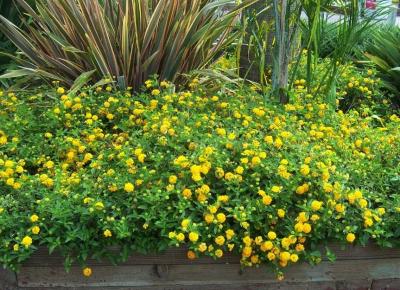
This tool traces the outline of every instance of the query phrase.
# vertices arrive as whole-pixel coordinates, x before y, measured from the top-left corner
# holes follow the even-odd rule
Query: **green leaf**
[[[69,92],[68,95],[71,96],[75,95],[83,86],[87,84],[95,72],[95,70],[91,70],[82,74],[76,79]]]

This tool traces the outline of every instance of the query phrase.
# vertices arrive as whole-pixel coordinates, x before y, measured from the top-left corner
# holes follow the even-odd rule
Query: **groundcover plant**
[[[0,235],[1,241],[0,262],[8,268],[15,269],[41,246],[61,252],[65,256],[67,268],[75,260],[82,266],[84,276],[92,274],[86,259],[104,257],[119,263],[134,251],[144,252],[157,251],[173,246],[187,245],[190,260],[205,254],[219,259],[228,252],[239,254],[244,267],[265,263],[273,266],[281,279],[283,267],[304,260],[317,264],[324,254],[315,249],[327,241],[366,244],[370,239],[381,246],[398,246],[400,201],[398,190],[400,183],[400,118],[395,115],[379,117],[372,113],[351,110],[346,113],[334,110],[315,96],[310,95],[298,88],[290,104],[284,105],[264,104],[264,97],[251,89],[222,90],[210,96],[194,79],[189,90],[177,91],[172,83],[148,80],[142,93],[133,94],[129,91],[113,91],[112,86],[86,88],[76,94],[69,94],[65,88],[57,87],[26,93],[2,92],[0,100]]]

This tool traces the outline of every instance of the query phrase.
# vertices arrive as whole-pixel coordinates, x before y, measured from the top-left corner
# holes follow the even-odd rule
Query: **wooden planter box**
[[[284,281],[279,282],[268,267],[250,268],[241,269],[238,256],[226,256],[222,259],[216,260],[206,257],[197,259],[193,261],[186,259],[186,249],[171,249],[161,255],[134,255],[125,263],[117,266],[91,260],[88,264],[94,272],[90,278],[83,277],[81,267],[73,266],[69,274],[64,271],[62,258],[55,254],[49,255],[45,248],[38,251],[22,268],[18,275],[4,270],[0,271],[0,290],[16,290],[24,289],[28,290],[73,289],[113,290],[122,289],[175,289],[230,289],[234,290],[245,289],[287,289],[291,290],[320,289],[342,290],[347,289],[400,289],[400,249],[381,249],[375,246],[361,247],[350,247],[343,251],[339,246],[332,245],[330,248],[336,253],[338,259],[334,263],[324,260],[317,266],[311,266],[307,264],[299,264],[286,269]]]

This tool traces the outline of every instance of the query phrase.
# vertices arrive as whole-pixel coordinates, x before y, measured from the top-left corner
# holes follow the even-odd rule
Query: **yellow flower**
[[[272,201],[272,197],[268,195],[264,195],[262,200],[264,205],[270,205]]]
[[[279,256],[281,261],[286,262],[290,260],[291,256],[289,252],[285,251],[283,252],[281,252]]]
[[[274,253],[270,252],[267,254],[267,256],[268,260],[272,261],[275,260],[276,256]]]
[[[202,179],[201,175],[201,171],[202,167],[198,165],[195,165],[191,166],[190,170],[192,174],[192,179],[197,182],[201,180]]]
[[[298,215],[297,219],[295,220],[299,220],[298,221],[303,223],[309,220],[309,217],[307,213],[305,212],[300,212]]]
[[[353,204],[354,203],[356,198],[354,194],[350,193],[351,194],[348,194],[347,198],[350,204]]]
[[[303,164],[300,169],[300,173],[304,176],[307,176],[310,172],[310,168],[307,164]]]
[[[205,218],[206,223],[210,224],[211,223],[214,221],[214,215],[212,214],[206,214],[204,218]]]
[[[33,222],[33,223],[38,221],[39,219],[39,217],[35,214],[33,214],[30,218],[31,222]]]
[[[378,208],[377,210],[379,215],[384,215],[386,211],[385,208]]]
[[[181,225],[184,230],[186,230],[186,229],[190,223],[190,219],[184,219],[183,221],[182,219]]]
[[[95,205],[94,205],[97,210],[102,210],[104,208],[104,204],[101,202],[96,202]]]
[[[283,145],[283,144],[282,140],[278,137],[279,138],[276,138],[274,142],[274,146],[277,148],[281,148]]]
[[[304,227],[303,224],[304,223],[298,222],[300,223],[296,223],[294,227],[294,229],[298,232],[303,232]]]
[[[250,257],[252,253],[252,247],[249,246],[245,246],[242,251],[242,256],[245,257]]]
[[[269,136],[265,136],[264,141],[269,144],[272,144],[273,142],[273,137],[268,135]]]
[[[346,237],[346,239],[349,243],[353,243],[356,237],[355,236],[353,233],[348,233]]]
[[[87,204],[93,199],[91,198],[87,197],[83,199],[83,203],[86,204]]]
[[[92,269],[88,267],[87,267],[83,269],[83,272],[82,272],[85,277],[90,277],[92,274]]]
[[[0,145],[4,145],[7,144],[8,140],[7,141],[7,136],[0,136]]]
[[[290,256],[290,260],[294,263],[296,263],[297,262],[299,258],[297,254],[291,254]]]
[[[192,191],[189,189],[185,189],[182,191],[182,195],[187,199],[191,198],[192,194]]]
[[[192,242],[197,242],[199,238],[199,234],[196,232],[190,232],[189,236],[189,240]]]
[[[368,204],[367,200],[363,199],[360,199],[359,202],[359,206],[362,208],[366,208]]]
[[[217,217],[217,221],[220,223],[224,223],[226,221],[226,217],[224,213],[218,213],[216,217]]]
[[[361,199],[363,196],[362,192],[360,190],[356,190],[354,193],[354,197],[357,199]]]
[[[133,192],[135,188],[133,184],[129,182],[130,183],[125,183],[124,188],[125,191],[128,192]]]
[[[229,196],[227,195],[222,195],[218,196],[218,201],[224,203],[228,202],[229,200]]]
[[[345,210],[345,206],[342,204],[336,204],[335,206],[335,210],[339,213],[343,213]]]
[[[216,244],[221,246],[225,243],[225,239],[224,236],[221,235],[215,238],[215,242]]]
[[[221,249],[217,249],[215,252],[216,257],[221,258],[223,255],[223,251]]]
[[[252,165],[255,166],[261,163],[261,161],[260,157],[256,156],[254,156],[251,161]]]
[[[258,264],[260,262],[259,257],[258,255],[255,255],[251,256],[251,262],[254,264]]]
[[[103,233],[104,237],[106,237],[107,238],[112,237],[112,232],[108,229],[106,229]]]
[[[35,235],[39,234],[40,230],[40,227],[38,226],[34,226],[31,230],[34,235],[35,233]]]
[[[28,248],[32,243],[32,238],[30,236],[26,236],[22,239],[21,243],[23,243],[21,244],[25,246],[25,248]]]
[[[311,205],[311,209],[314,211],[319,211],[317,210],[321,209],[323,203],[319,201],[315,200],[313,201],[312,201]]]
[[[207,249],[207,245],[205,243],[201,243],[198,247],[198,250],[201,252],[205,252]]]
[[[226,236],[228,240],[231,240],[235,234],[233,230],[231,229],[229,229],[225,231],[226,235]]]
[[[312,229],[311,225],[307,223],[306,223],[304,224],[303,225],[303,232],[307,234],[308,233],[310,233]]]
[[[283,218],[285,215],[285,211],[282,209],[278,209],[277,213],[280,218]]]
[[[300,195],[304,194],[306,191],[304,186],[302,184],[300,187],[299,185],[296,189],[296,193]]]
[[[373,220],[370,218],[365,218],[364,222],[364,226],[367,227],[369,227],[373,225]]]
[[[183,242],[185,239],[185,235],[183,233],[179,233],[176,237],[179,242]]]
[[[175,184],[177,181],[177,176],[173,175],[169,177],[169,183],[171,184]]]
[[[249,236],[245,236],[243,239],[243,241],[246,246],[250,246],[252,244],[252,240]]]
[[[235,172],[238,174],[243,174],[244,170],[245,169],[241,166],[237,166],[239,167],[236,167]]]
[[[283,187],[277,186],[272,186],[271,191],[275,193],[277,193],[281,192],[282,188]]]
[[[288,249],[291,244],[291,240],[290,239],[285,237],[285,239],[284,237],[281,241],[281,244],[283,248]]]
[[[276,239],[277,236],[275,232],[271,231],[269,233],[268,231],[267,237],[268,235],[268,239],[272,240]]]
[[[270,241],[266,241],[262,243],[260,248],[261,250],[261,251],[265,252],[271,250],[273,247],[273,243]]]
[[[193,251],[189,250],[187,253],[187,255],[188,259],[192,260],[196,258],[196,253]]]
[[[57,93],[61,95],[65,93],[65,89],[62,87],[58,87],[57,89]]]
[[[151,94],[154,96],[158,96],[160,94],[160,90],[156,89],[152,90]]]
[[[218,208],[217,206],[213,205],[212,205],[208,207],[208,210],[211,212],[209,213],[215,214],[217,212]]]
[[[314,213],[311,217],[311,219],[314,223],[315,222],[320,219],[319,215],[315,214]]]

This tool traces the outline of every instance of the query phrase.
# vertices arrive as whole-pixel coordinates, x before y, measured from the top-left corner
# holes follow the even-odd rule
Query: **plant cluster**
[[[121,88],[132,86],[136,89],[152,75],[157,74],[163,79],[175,80],[179,75],[195,69],[202,68],[222,52],[236,37],[238,33],[230,33],[240,11],[252,2],[251,0],[244,1],[242,5],[236,5],[234,1],[219,1],[201,0],[197,1],[179,0],[169,1],[151,0],[147,1],[137,0],[116,1],[112,0],[94,1],[79,0],[75,1],[58,1],[36,0],[36,10],[24,0],[16,0],[19,4],[32,19],[32,23],[25,32],[13,24],[7,18],[0,16],[0,30],[21,50],[23,58],[18,60],[20,68],[8,74],[9,77],[20,77],[25,75],[60,81],[71,86],[77,78],[85,73],[91,72],[93,81],[97,81],[104,77],[117,77]],[[227,4],[235,5],[226,14],[222,11]]]
[[[366,44],[364,52],[366,56],[376,67],[380,76],[384,81],[385,86],[391,94],[390,98],[393,104],[399,108],[400,106],[400,27],[386,27],[384,30],[376,31],[371,35],[371,40]]]
[[[74,260],[82,264],[84,275],[89,276],[92,271],[86,264],[87,258],[107,258],[120,263],[133,251],[144,252],[163,250],[171,246],[187,245],[189,260],[204,255],[220,258],[229,252],[239,254],[244,267],[268,263],[282,276],[282,268],[302,260],[319,263],[322,254],[316,248],[327,241],[364,244],[371,240],[382,246],[398,246],[399,236],[400,188],[400,119],[395,114],[379,120],[372,114],[361,115],[356,111],[336,112],[320,99],[301,92],[286,106],[265,105],[263,97],[252,90],[246,90],[208,95],[195,79],[191,84],[191,90],[176,92],[173,83],[148,80],[143,93],[134,94],[129,91],[117,92],[110,86],[88,88],[77,94],[69,93],[62,87],[30,93],[2,92],[0,99],[0,239],[0,263],[13,270],[41,246],[62,252],[68,268]]]
[[[369,114],[373,112],[381,116],[388,115],[392,112],[396,112],[396,108],[393,104],[390,97],[385,91],[383,81],[379,78],[379,74],[373,66],[366,68],[357,67],[353,62],[347,62],[337,66],[338,76],[335,82],[335,97],[336,103],[339,109],[345,112],[354,109],[363,114],[366,112]],[[306,93],[308,84],[307,80],[306,57],[307,53],[305,50],[297,68],[297,73],[293,81],[293,87],[296,93]],[[315,66],[314,70],[316,83],[318,84],[322,82],[321,78],[329,68],[331,59],[320,59]],[[311,93],[315,94],[317,89],[315,85],[311,89]]]

